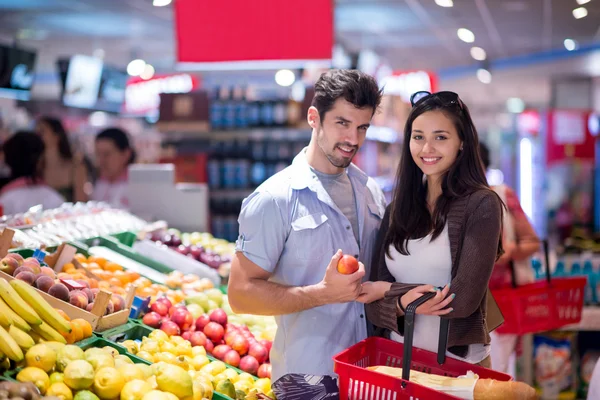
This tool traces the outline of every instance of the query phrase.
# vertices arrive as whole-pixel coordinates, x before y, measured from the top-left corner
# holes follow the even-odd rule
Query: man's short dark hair
[[[382,96],[382,91],[373,77],[357,70],[341,69],[333,69],[322,74],[315,85],[315,94],[312,101],[312,105],[318,110],[320,118],[323,119],[326,113],[331,110],[336,100],[342,98],[356,107],[361,109],[367,107],[372,109],[374,114],[380,104]]]

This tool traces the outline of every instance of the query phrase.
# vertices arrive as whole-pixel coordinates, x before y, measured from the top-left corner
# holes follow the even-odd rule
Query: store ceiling
[[[385,57],[393,68],[403,69],[426,68],[435,70],[475,63],[469,54],[470,45],[459,40],[456,34],[457,28],[464,27],[473,31],[476,45],[485,49],[490,59],[503,58],[562,47],[565,38],[571,38],[583,45],[600,41],[600,0],[592,0],[584,6],[590,11],[586,18],[575,20],[571,12],[577,5],[576,0],[454,0],[454,8],[443,8],[436,5],[434,0],[337,0],[335,12],[336,41],[352,52],[370,48]],[[160,69],[172,69],[175,61],[172,7],[153,7],[150,0],[0,0],[0,40],[7,42],[17,38],[25,45],[41,49],[40,64],[42,70],[53,70],[56,55],[90,54],[96,49],[102,49],[108,62],[124,67],[133,56],[143,57]]]

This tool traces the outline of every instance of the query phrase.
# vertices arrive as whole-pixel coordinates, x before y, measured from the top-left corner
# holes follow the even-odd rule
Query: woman
[[[447,356],[483,366],[490,366],[490,338],[486,322],[486,295],[489,281],[495,261],[502,252],[500,237],[502,213],[502,202],[488,186],[479,153],[478,136],[468,110],[456,94],[451,92],[428,93],[419,91],[410,98],[413,107],[405,126],[404,141],[393,199],[386,211],[378,237],[374,259],[371,264],[371,282],[363,284],[363,292],[357,300],[367,303],[366,310],[368,319],[377,327],[390,331],[391,340],[403,341],[403,317],[406,306],[427,292],[433,291],[437,294],[418,308],[413,343],[415,347],[437,351],[441,316],[450,319]]]
[[[56,208],[62,205],[64,200],[56,191],[45,184],[42,178],[44,146],[42,139],[32,132],[18,132],[6,141],[3,146],[3,151],[5,155],[5,161],[11,171],[9,182],[3,187],[0,193],[0,205],[5,215],[10,215],[25,212],[37,205],[41,205],[46,209]]]
[[[44,160],[45,158],[45,167],[43,177],[46,183],[51,187],[58,191],[69,202],[88,201],[88,195],[85,190],[88,179],[87,171],[81,155],[74,155],[72,151],[66,131],[60,120],[48,117],[43,117],[38,120],[35,131],[43,140],[45,147]]]
[[[96,162],[98,170],[99,178],[95,185],[92,197],[94,201],[103,201],[120,208],[127,208],[128,204],[127,191],[127,174],[128,166],[135,161],[135,153],[131,146],[126,133],[122,130],[118,128],[110,128],[101,132],[96,136],[95,143],[95,150]]]
[[[540,241],[522,208],[516,195],[512,189],[502,183],[492,188],[506,205],[508,212],[504,214],[503,223],[503,246],[505,252],[495,265],[489,285],[490,289],[504,288],[511,285],[511,276],[510,263],[512,262],[514,269],[516,283],[520,285],[530,283],[534,280],[530,257],[540,249]],[[517,335],[493,333],[491,334],[492,340],[492,364],[497,371],[508,373],[514,378],[516,373],[515,369],[516,365],[514,353],[518,338]],[[489,150],[484,144],[480,144],[480,151],[485,170],[489,168],[490,163]]]

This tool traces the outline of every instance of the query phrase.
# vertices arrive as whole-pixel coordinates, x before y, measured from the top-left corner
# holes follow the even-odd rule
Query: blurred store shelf
[[[600,306],[587,306],[583,308],[582,317],[580,323],[566,326],[560,330],[567,331],[600,331]]]

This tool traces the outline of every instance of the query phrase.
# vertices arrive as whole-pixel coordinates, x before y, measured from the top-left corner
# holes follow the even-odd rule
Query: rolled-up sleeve
[[[266,271],[273,273],[276,267],[285,243],[287,232],[287,225],[285,216],[288,212],[282,209],[274,197],[269,192],[254,192],[244,200],[238,220],[239,226],[239,234],[236,244],[236,251],[243,253],[245,257]]]

